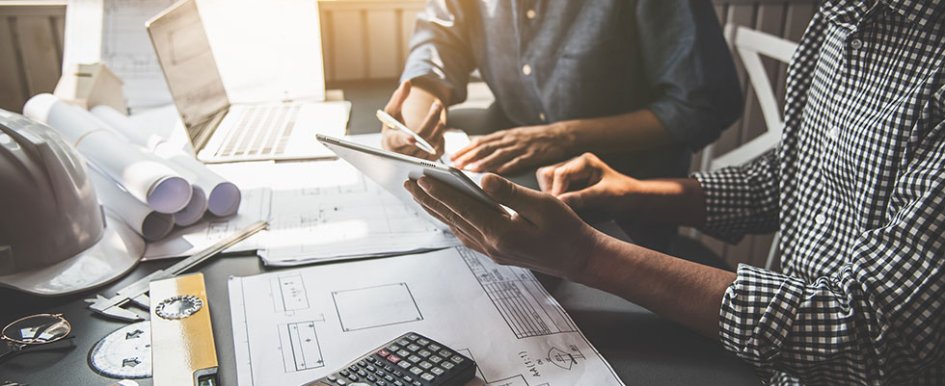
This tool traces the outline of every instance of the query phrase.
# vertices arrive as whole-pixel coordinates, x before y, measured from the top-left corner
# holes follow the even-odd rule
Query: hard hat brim
[[[101,239],[94,245],[81,253],[51,266],[35,270],[0,276],[0,286],[6,287],[38,295],[53,296],[73,294],[100,286],[119,278],[135,267],[143,255],[146,245],[143,239],[135,233],[132,229],[106,210],[106,226]]]

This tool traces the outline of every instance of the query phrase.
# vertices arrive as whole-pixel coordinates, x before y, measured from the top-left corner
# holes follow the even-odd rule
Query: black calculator
[[[353,361],[344,368],[332,374],[304,385],[305,386],[461,386],[474,378],[476,365],[473,360],[431,339],[414,332],[409,332],[391,341]]]

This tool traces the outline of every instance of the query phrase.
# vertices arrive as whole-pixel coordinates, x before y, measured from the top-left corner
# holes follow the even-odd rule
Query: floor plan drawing
[[[349,331],[387,326],[397,324],[414,322],[423,320],[422,314],[406,283],[396,283],[342,291],[333,291],[332,296],[337,314],[343,331]]]
[[[353,359],[404,333],[412,331],[428,336],[466,354],[477,361],[478,386],[510,386],[623,385],[610,367],[554,299],[540,285],[529,270],[497,265],[487,257],[461,246],[425,253],[313,266],[244,277],[234,277],[228,282],[239,385],[282,385],[301,384],[328,374]]]

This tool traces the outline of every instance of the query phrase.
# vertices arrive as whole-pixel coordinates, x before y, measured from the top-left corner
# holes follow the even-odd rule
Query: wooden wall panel
[[[402,62],[398,62],[401,39],[399,32],[401,25],[397,11],[377,10],[375,11],[367,11],[368,40],[366,56],[368,60],[368,78],[377,79],[399,78]]]
[[[14,2],[7,5],[0,4],[0,108],[19,112],[28,97],[37,93],[52,91],[60,75],[65,7],[65,2],[46,1],[33,5],[29,5],[23,2]]]

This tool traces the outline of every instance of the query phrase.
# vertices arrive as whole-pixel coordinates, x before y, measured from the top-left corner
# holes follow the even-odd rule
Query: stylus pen
[[[379,120],[387,127],[400,131],[413,137],[417,147],[431,154],[436,154],[435,148],[431,145],[422,137],[387,113],[381,110],[377,110],[376,115]]]

